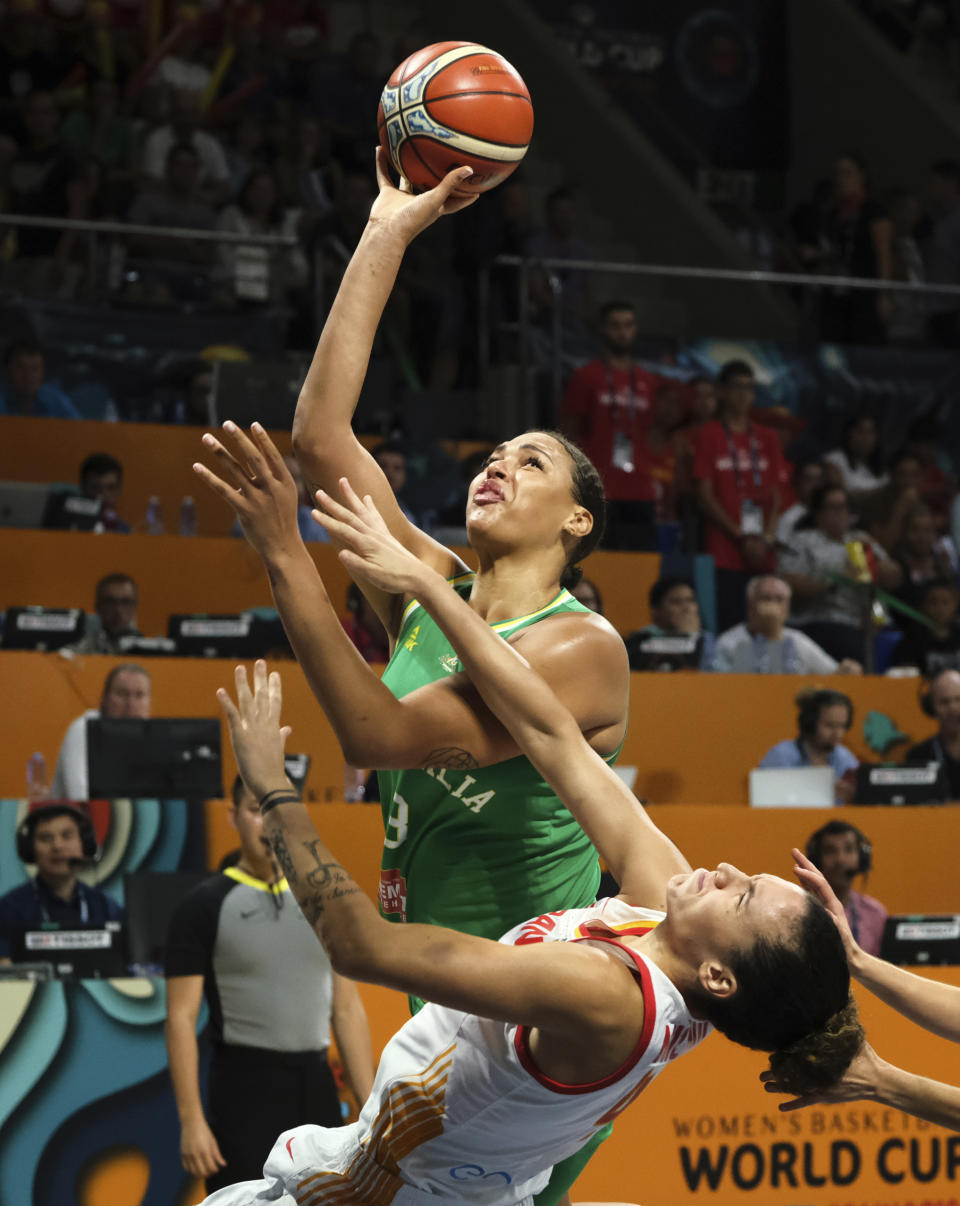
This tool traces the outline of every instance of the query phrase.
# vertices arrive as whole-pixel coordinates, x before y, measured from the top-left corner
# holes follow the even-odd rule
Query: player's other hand
[[[852,934],[843,906],[823,874],[799,849],[793,848],[792,853],[795,863],[794,872],[801,885],[826,907],[838,929],[849,962],[860,950]]]
[[[369,495],[361,499],[344,476],[339,482],[343,503],[338,502],[322,490],[317,492],[318,507],[313,512],[315,518],[342,547],[338,557],[353,577],[362,579],[378,589],[395,594],[416,594],[427,576],[433,572],[393,537]]]
[[[204,1118],[199,1120],[182,1128],[181,1139],[181,1159],[184,1170],[195,1177],[204,1178],[210,1177],[227,1165],[220,1150],[216,1139]]]
[[[865,1039],[857,1053],[839,1081],[829,1088],[813,1093],[796,1096],[779,1104],[779,1112],[789,1112],[806,1106],[877,1098],[878,1087],[885,1069],[889,1067],[877,1054]],[[767,1093],[783,1093],[788,1092],[779,1083],[774,1072],[769,1068],[761,1073],[760,1079]]]
[[[239,771],[245,784],[258,801],[270,791],[291,787],[284,765],[284,747],[291,728],[280,725],[282,694],[280,674],[275,671],[268,674],[265,661],[258,660],[254,667],[252,692],[248,680],[246,668],[241,665],[235,668],[236,705],[225,689],[218,689],[217,696],[226,717]]]

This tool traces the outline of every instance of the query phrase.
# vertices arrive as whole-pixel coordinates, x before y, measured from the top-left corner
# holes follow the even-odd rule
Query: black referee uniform
[[[315,934],[300,911],[284,879],[273,887],[232,866],[194,889],[175,911],[168,933],[166,977],[203,975],[213,1046],[207,1118],[228,1166],[206,1181],[208,1192],[238,1181],[260,1178],[267,1154],[282,1131],[307,1122],[328,1127],[343,1125],[340,1103],[326,1054],[329,1043],[333,983],[331,966]]]

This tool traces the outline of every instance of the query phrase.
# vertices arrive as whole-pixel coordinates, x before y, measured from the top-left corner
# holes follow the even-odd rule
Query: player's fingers
[[[216,696],[224,712],[231,730],[240,720],[239,714],[236,707],[227,690],[221,687],[217,689]]]
[[[252,702],[252,695],[245,666],[238,664],[235,668],[235,683],[237,694],[237,706],[240,717],[244,719],[249,712]]]
[[[395,186],[389,172],[390,158],[383,146],[378,144],[375,154],[375,165],[378,190],[382,192]]]
[[[266,466],[276,478],[283,480],[289,471],[276,445],[266,430],[260,423],[255,421],[250,425],[251,439],[258,449]]]
[[[319,488],[316,493],[316,497],[325,512],[341,523],[358,528],[359,524],[353,509],[349,506],[339,501],[331,495]],[[340,482],[341,493],[346,479],[342,478]]]
[[[459,212],[473,204],[478,200],[479,194],[475,193],[468,196],[462,197],[453,196],[447,199],[441,209],[441,215],[446,216],[454,213]]]
[[[192,466],[193,470],[208,487],[231,506],[236,506],[237,501],[242,499],[242,496],[237,488],[229,485],[216,475],[206,466],[199,462],[195,462]]]
[[[452,192],[462,183],[473,175],[473,169],[468,166],[460,166],[449,171],[440,182],[431,191],[436,200],[444,207]]]
[[[257,659],[254,664],[253,678],[254,684],[254,701],[258,708],[258,715],[269,714],[272,702],[269,686],[266,662],[262,659]]]
[[[250,475],[229,450],[214,436],[210,433],[205,433],[202,438],[202,442],[207,449],[212,452],[217,459],[226,478],[233,483],[238,489],[250,483]]]
[[[223,424],[224,431],[230,435],[240,450],[248,468],[248,478],[254,481],[266,473],[266,465],[263,455],[260,450],[247,433],[233,421],[228,419]]]
[[[282,708],[282,686],[281,677],[278,671],[275,670],[269,673],[268,681],[269,695],[272,712],[278,721]]]
[[[352,526],[342,522],[318,507],[312,510],[312,516],[328,533],[335,541],[342,543],[352,542],[357,539],[358,534]]]

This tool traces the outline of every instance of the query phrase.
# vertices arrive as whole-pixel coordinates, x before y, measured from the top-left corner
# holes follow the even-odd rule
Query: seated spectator
[[[891,549],[891,555],[901,568],[902,580],[895,593],[905,604],[917,609],[925,584],[936,579],[948,579],[955,576],[956,554],[949,537],[938,538],[932,511],[922,502],[913,506],[904,516],[900,536]],[[898,613],[894,617],[898,625],[905,630],[913,624],[908,618]]]
[[[15,213],[39,217],[77,220],[88,216],[89,189],[83,166],[60,138],[60,114],[54,96],[36,90],[25,99],[23,114],[25,137],[7,169],[8,209]],[[73,254],[78,242],[78,232],[72,229],[22,227],[17,230],[16,258],[4,266],[2,278],[5,287],[20,292],[54,292],[69,294],[74,291],[80,275],[79,265],[73,263]]]
[[[868,954],[879,956],[884,929],[888,914],[883,905],[876,899],[852,889],[852,882],[859,875],[867,876],[872,868],[872,846],[864,834],[849,822],[838,820],[831,820],[813,832],[806,843],[806,857],[821,871],[843,907],[855,941]]]
[[[715,670],[738,673],[789,673],[802,674],[863,673],[860,663],[847,659],[839,663],[801,631],[786,627],[791,597],[790,587],[784,580],[773,575],[752,578],[747,587],[747,620],[720,635],[717,640]]]
[[[859,542],[865,550],[876,583],[887,590],[895,589],[901,579],[901,570],[869,536],[853,529],[847,492],[842,487],[822,486],[812,497],[807,518],[797,524],[791,546],[780,554],[778,570],[793,592],[792,618],[796,626],[839,662],[847,658],[862,664],[866,661],[866,634],[864,628],[870,601],[861,586],[861,570],[851,562],[848,543]]]
[[[78,881],[78,868],[95,857],[98,844],[86,803],[55,799],[31,804],[26,818],[17,831],[17,851],[24,863],[36,865],[36,876],[0,897],[0,964],[36,960],[39,954],[27,948],[26,937],[30,932],[54,929],[103,929],[110,923],[123,924],[125,912],[118,903],[98,888]]]
[[[149,261],[142,280],[135,281],[126,289],[130,295],[161,303],[169,302],[173,297],[191,301],[205,295],[209,284],[200,270],[215,263],[216,251],[212,242],[137,235],[129,239],[131,251],[137,258]],[[189,143],[176,143],[171,148],[167,157],[165,178],[158,188],[139,194],[128,214],[129,222],[136,225],[197,230],[212,230],[215,225],[215,210],[200,194],[198,188],[199,156]]]
[[[67,651],[76,654],[101,654],[114,655],[122,653],[121,641],[123,637],[143,635],[136,626],[138,598],[138,588],[133,578],[123,573],[112,573],[98,580],[95,592],[95,620],[89,623],[84,635],[79,642],[66,647]]]
[[[698,439],[694,471],[704,524],[705,550],[713,556],[716,567],[718,627],[723,631],[744,619],[744,589],[751,575],[775,569],[773,550],[781,506],[783,461],[779,439],[774,432],[753,422],[750,417],[756,386],[753,370],[745,361],[733,360],[723,365],[717,379],[719,419],[704,425]]]
[[[149,719],[151,712],[151,680],[148,672],[136,663],[122,663],[111,670],[105,678],[99,709],[89,709],[71,723],[62,741],[50,790],[50,797],[57,799],[85,800],[89,797],[86,722],[89,717],[128,718]]]
[[[712,670],[714,666],[715,642],[713,634],[702,629],[698,601],[692,582],[681,577],[665,576],[657,580],[650,589],[649,600],[652,623],[628,635],[625,640],[631,670],[668,671],[687,669]]]
[[[899,539],[905,515],[921,500],[920,491],[922,468],[919,458],[911,451],[904,449],[896,455],[890,465],[890,479],[887,485],[860,497],[857,504],[859,526],[865,530],[885,549],[891,548]]]
[[[309,266],[302,247],[268,247],[238,243],[219,244],[218,251],[222,267],[238,299],[247,302],[283,301],[289,291],[303,286],[309,277]],[[228,205],[217,218],[217,230],[236,234],[277,235],[297,236],[300,215],[298,210],[283,208],[279,202],[275,177],[269,169],[259,168],[250,172],[234,204]]]
[[[938,763],[945,769],[950,801],[960,801],[960,671],[948,667],[936,673],[921,701],[924,712],[937,721],[938,729],[934,736],[909,748],[904,758],[906,764],[921,764]]]
[[[601,323],[602,355],[578,368],[568,382],[561,403],[563,428],[593,461],[603,481],[607,499],[607,515],[604,544],[609,549],[655,549],[655,492],[646,440],[654,412],[657,378],[634,362],[633,347],[638,332],[634,305],[625,301],[610,301],[603,306]]]
[[[174,147],[191,146],[197,158],[196,179],[196,200],[214,209],[227,199],[229,187],[229,170],[226,155],[220,140],[213,134],[199,128],[201,117],[197,94],[186,91],[179,91],[174,94],[173,107],[169,122],[151,132],[144,141],[142,163],[143,185],[146,190],[162,191],[168,176],[170,155]]]
[[[798,708],[798,737],[779,742],[769,749],[757,765],[762,768],[787,768],[811,766],[830,766],[834,772],[837,804],[849,803],[855,786],[855,772],[860,761],[841,741],[853,723],[853,705],[848,696],[838,691],[822,688],[812,689],[808,688],[798,694],[795,701]]]
[[[4,378],[0,386],[0,415],[4,414],[58,418],[80,418],[79,413],[70,398],[58,387],[47,382],[44,351],[34,339],[16,339],[7,346],[3,356]]]
[[[120,461],[106,453],[93,453],[84,460],[80,467],[79,484],[83,497],[101,502],[100,522],[104,530],[121,533],[130,533],[131,527],[119,517],[118,509],[123,483],[123,467]]]
[[[824,462],[816,460],[797,461],[792,474],[792,485],[796,500],[781,514],[777,527],[777,542],[781,545],[790,545],[796,525],[807,512],[811,498],[816,490],[824,484],[826,480]]]
[[[823,460],[835,466],[840,472],[843,486],[856,502],[856,496],[875,490],[886,485],[889,479],[882,466],[879,444],[879,434],[874,417],[868,413],[857,413],[848,417],[843,427],[840,447],[824,454]]]
[[[570,593],[582,604],[597,614],[604,615],[604,609],[602,597],[596,585],[591,579],[584,577],[570,589]]]
[[[893,650],[890,665],[895,666],[915,666],[920,674],[929,679],[943,669],[951,668],[960,670],[960,621],[957,614],[960,609],[960,589],[954,577],[930,580],[922,587],[918,602],[920,611],[934,627],[912,624]]]
[[[343,627],[366,662],[376,664],[386,664],[390,656],[390,641],[382,622],[356,583],[351,583],[347,592],[347,608],[350,615],[342,620]]]

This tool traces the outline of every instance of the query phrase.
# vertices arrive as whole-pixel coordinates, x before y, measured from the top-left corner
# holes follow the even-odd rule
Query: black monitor
[[[46,962],[52,964],[56,977],[62,979],[84,979],[120,977],[127,974],[127,959],[123,929],[119,922],[112,922],[102,929],[61,927],[25,932],[22,955],[31,963]]]
[[[37,528],[42,527],[47,508],[50,491],[49,485],[40,483],[0,481],[0,527]]]
[[[229,615],[183,614],[170,615],[168,623],[168,637],[174,641],[179,656],[232,658],[244,660],[259,656],[260,644],[255,631],[254,618],[249,612]]]
[[[888,917],[885,925],[880,954],[881,958],[895,964],[930,965],[960,965],[960,915],[902,915]]]
[[[92,531],[100,521],[102,509],[102,499],[89,499],[77,493],[66,491],[51,491],[44,516],[44,527],[54,529],[81,531]]]
[[[86,616],[82,609],[48,608],[37,606],[7,608],[0,648],[9,649],[44,651],[53,651],[80,640],[85,630]]]
[[[115,719],[99,717],[87,717],[87,747],[90,798],[115,798],[120,797],[193,799],[222,798],[221,727],[217,718],[187,718]]]
[[[180,902],[194,887],[210,878],[210,871],[141,871],[124,875],[124,894],[127,917],[128,951],[131,963],[158,973],[164,964],[169,923]]]
[[[938,762],[917,765],[881,765],[862,763],[857,767],[854,803],[860,805],[923,805],[943,803],[950,798],[950,790],[944,766]]]

